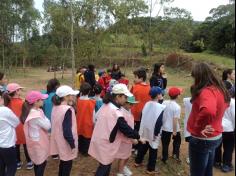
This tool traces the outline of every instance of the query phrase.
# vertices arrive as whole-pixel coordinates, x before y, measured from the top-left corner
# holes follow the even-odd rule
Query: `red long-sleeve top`
[[[213,86],[211,86],[203,89],[193,102],[192,106],[192,110],[188,121],[187,128],[189,132],[190,132],[192,136],[199,137],[203,138],[205,136],[202,136],[201,131],[204,130],[207,125],[211,125],[215,130],[212,134],[208,135],[209,138],[218,136],[219,135],[223,132],[222,121],[223,116],[226,109],[229,105],[229,104],[225,102],[223,93],[220,90]]]

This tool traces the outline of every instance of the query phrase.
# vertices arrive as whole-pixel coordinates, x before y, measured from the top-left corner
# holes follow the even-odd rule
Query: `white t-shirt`
[[[51,128],[51,124],[49,119],[45,117],[43,117],[35,118],[29,121],[29,137],[34,141],[39,141],[40,139],[40,131],[39,133],[40,128],[42,128],[47,131]],[[32,109],[30,110],[32,111],[36,111],[38,110]]]
[[[192,103],[190,102],[191,98],[189,97],[187,98],[185,98],[183,99],[185,112],[184,125],[184,137],[190,137],[191,135],[187,130],[187,124],[192,108]]]
[[[169,132],[173,132],[173,122],[174,118],[176,118],[180,119],[181,113],[181,107],[175,102],[177,101],[171,100],[167,100],[163,102],[163,105],[167,106],[166,107],[164,111],[163,117],[163,121],[162,130],[165,131]],[[180,130],[180,126],[178,122],[177,124],[177,128],[176,129],[178,133]]]
[[[0,148],[9,148],[15,146],[16,140],[16,133],[15,129],[19,124],[20,122],[18,118],[9,108],[3,106],[1,107],[0,108]]]
[[[231,99],[230,106],[225,112],[222,122],[223,128],[225,133],[226,132],[233,132],[235,128],[235,99]]]

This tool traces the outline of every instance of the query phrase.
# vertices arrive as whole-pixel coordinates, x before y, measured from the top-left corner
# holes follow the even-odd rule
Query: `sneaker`
[[[149,175],[159,174],[160,172],[158,170],[150,171],[147,170],[146,173]]]
[[[124,175],[127,176],[131,176],[133,174],[131,170],[126,166],[125,166],[123,170]]]
[[[59,158],[59,156],[57,155],[53,155],[52,158],[54,160],[58,160]]]
[[[26,166],[27,171],[28,170],[32,170],[34,166],[32,162],[28,162]]]
[[[126,176],[124,174],[118,173],[117,176]]]
[[[17,170],[20,170],[22,168],[23,162],[18,162],[17,165]]]
[[[175,155],[174,155],[171,157],[179,163],[181,163],[181,160]]]
[[[232,167],[231,167],[227,165],[223,165],[221,169],[223,171],[221,172],[227,173],[232,171]]]
[[[220,169],[222,168],[221,163],[217,162],[215,162],[214,165],[215,168]]]
[[[142,162],[141,164],[134,163],[134,167],[137,167],[135,168],[143,166]]]

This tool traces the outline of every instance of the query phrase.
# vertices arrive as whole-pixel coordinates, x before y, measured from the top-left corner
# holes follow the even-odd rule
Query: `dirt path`
[[[26,91],[35,89],[36,90],[40,90],[45,89],[48,80],[54,77],[54,73],[49,73],[42,69],[35,69],[31,70],[28,70],[27,76],[24,78],[20,72],[13,73],[8,82],[16,82],[25,87],[25,91],[23,92],[23,96],[25,95]],[[181,147],[181,155],[182,163],[180,164],[176,163],[174,160],[170,159],[168,164],[164,165],[161,163],[159,158],[157,165],[159,169],[160,167],[161,176],[188,176],[189,172],[189,167],[185,161],[187,154],[188,144],[183,141]],[[71,176],[93,176],[97,166],[97,162],[89,157],[87,158],[80,156],[74,163],[72,171]],[[184,83],[182,80],[184,76],[178,73],[172,72],[170,70],[168,81],[173,85],[178,85],[186,89],[187,89],[191,82],[191,78],[185,78]],[[45,176],[56,176],[58,171],[58,161],[50,159],[46,169]],[[138,169],[133,167],[134,159],[132,156],[129,162],[129,166],[133,172],[135,176],[145,176],[145,167],[139,168]],[[27,171],[23,169],[17,172],[17,176],[34,176],[33,171]],[[71,74],[68,70],[65,74],[65,79],[60,81],[64,84],[71,84]],[[214,176],[235,176],[234,172],[227,174],[222,173],[218,170],[214,170]],[[132,81],[132,73],[130,69],[127,74]],[[115,176],[114,172],[116,169],[116,162],[113,165],[113,175]],[[161,153],[161,149],[160,148],[158,153],[159,157]],[[172,150],[170,147],[170,152]],[[57,75],[60,77],[60,74]],[[186,97],[187,91],[185,95]]]

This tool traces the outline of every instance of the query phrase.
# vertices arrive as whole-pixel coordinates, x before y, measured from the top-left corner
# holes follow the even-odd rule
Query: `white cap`
[[[126,85],[124,84],[116,84],[112,89],[112,93],[115,94],[123,94],[127,96],[128,97],[132,97],[133,95],[128,89]]]
[[[79,93],[79,91],[77,91],[73,90],[70,86],[62,85],[64,86],[59,86],[61,87],[57,88],[56,93],[56,95],[60,97],[60,98],[70,95],[78,95]]]

